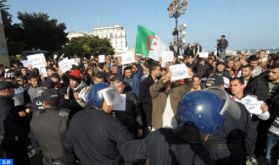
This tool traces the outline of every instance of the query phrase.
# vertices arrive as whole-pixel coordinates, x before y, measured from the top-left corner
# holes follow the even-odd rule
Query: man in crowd
[[[113,85],[117,90],[120,94],[125,95],[125,107],[124,111],[119,109],[112,109],[114,110],[113,115],[121,121],[128,129],[130,133],[137,137],[139,129],[141,129],[142,132],[143,126],[143,122],[142,117],[141,108],[139,104],[135,95],[130,91],[125,91],[125,84],[122,79],[117,78],[113,80]]]
[[[228,46],[228,42],[226,38],[225,40],[225,35],[221,35],[221,38],[217,40],[217,51],[220,58],[220,59],[224,61],[225,59],[226,49]]]
[[[246,86],[252,77],[252,66],[250,65],[244,65],[242,68],[241,72],[241,76],[243,79],[245,86]]]
[[[160,66],[158,65],[151,65],[150,68],[150,73],[148,77],[144,80],[141,82],[140,87],[139,96],[138,98],[140,102],[142,109],[144,113],[145,125],[149,128],[151,128],[152,109],[152,99],[150,95],[150,88],[158,79],[161,75]]]
[[[73,112],[73,113],[78,111],[84,108],[86,104],[85,103],[83,99],[79,96],[79,93],[84,89],[82,88],[86,88],[86,85],[84,81],[82,81],[80,69],[73,69],[70,73],[69,75],[70,83],[68,87],[67,88],[66,93],[64,97],[65,99],[63,107],[71,109]]]
[[[124,81],[132,88],[132,92],[137,96],[139,95],[140,85],[140,81],[143,74],[143,70],[141,64],[139,63],[137,72],[135,73],[133,73],[132,67],[129,66],[124,68],[124,72],[123,77]]]
[[[31,72],[29,76],[30,86],[28,90],[28,94],[30,98],[31,102],[33,102],[33,99],[37,97],[38,95],[37,96],[38,91],[42,89],[41,84],[40,77],[37,73],[33,72]]]
[[[161,127],[174,127],[177,125],[176,121],[174,117],[176,113],[177,107],[181,97],[191,90],[191,86],[187,83],[183,83],[182,85],[177,82],[171,82],[171,74],[169,70],[166,76],[161,78],[161,80],[154,83],[150,88],[150,93],[152,100],[152,128],[157,129]]]
[[[192,78],[192,86],[191,91],[196,91],[201,90],[201,80],[198,75],[194,75]]]

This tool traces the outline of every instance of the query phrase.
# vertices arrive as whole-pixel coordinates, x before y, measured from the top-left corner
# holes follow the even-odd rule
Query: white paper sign
[[[98,56],[99,62],[100,63],[105,63],[105,55],[100,55]]]
[[[240,101],[246,108],[251,114],[262,114],[261,106],[263,103],[263,101],[261,101],[254,97],[249,95],[248,95],[244,98],[240,100],[242,101]]]
[[[200,52],[199,55],[200,58],[208,58],[209,54],[208,52]]]
[[[161,55],[162,59],[162,63],[172,62],[174,58],[174,52],[172,51],[162,51]]]
[[[88,100],[88,96],[90,89],[91,85],[90,87],[86,87],[81,90],[79,94],[79,98],[82,98],[84,102],[86,102],[87,104]]]
[[[76,65],[77,67],[78,64],[74,58],[70,59],[69,58],[68,63],[71,65]]]
[[[64,73],[72,68],[71,64],[67,61],[69,61],[68,58],[64,58],[63,60],[58,63],[60,70],[61,68],[62,73]]]
[[[27,60],[22,60],[21,63],[22,63],[24,67],[28,67],[32,64]]]
[[[191,78],[191,77],[188,73],[188,69],[185,64],[175,64],[177,65],[173,65],[169,66],[169,68],[171,72],[171,81],[175,81],[187,78]]]
[[[120,94],[121,98],[121,102],[115,105],[113,105],[112,110],[119,111],[125,111],[126,109],[126,94]]]
[[[33,68],[38,68],[41,74],[42,73],[46,73],[45,66],[46,66],[46,62],[44,54],[40,53],[41,54],[36,54],[27,56],[28,61],[30,62]]]
[[[81,61],[80,58],[75,58],[74,61],[76,62],[77,66],[80,62]]]
[[[122,65],[134,63],[135,61],[135,59],[134,52],[128,52],[122,55],[121,56],[121,61]]]

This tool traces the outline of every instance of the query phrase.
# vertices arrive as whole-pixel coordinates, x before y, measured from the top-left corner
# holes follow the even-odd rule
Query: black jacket
[[[30,160],[29,160],[27,152],[27,143],[26,145],[27,137],[27,130],[20,126],[19,121],[19,116],[16,111],[14,106],[14,102],[12,98],[4,96],[0,96],[0,140],[1,144],[0,149],[0,153],[2,153],[1,150],[5,152],[7,158],[12,159],[14,160],[14,164],[28,165]]]
[[[151,110],[152,108],[152,101],[151,96],[149,90],[150,88],[155,82],[151,76],[150,74],[146,79],[141,82],[140,87],[139,95],[138,97],[141,104],[147,104],[151,105]]]
[[[125,141],[133,139],[133,137],[121,123],[115,118],[105,112],[96,110],[91,108],[87,108],[79,112],[74,115],[69,124],[68,130],[67,130],[64,143],[66,148],[77,156],[77,157],[83,165],[116,165],[120,164],[121,158],[117,146]]]
[[[114,111],[113,113],[115,116],[117,118],[125,125],[132,134],[136,136],[137,134],[137,130],[140,126],[142,123],[141,114],[141,110],[136,97],[134,93],[130,92],[126,92],[123,94],[126,94],[126,110],[124,111]]]
[[[150,88],[155,82],[151,76],[149,75],[146,79],[141,82],[140,87],[139,96],[138,98],[141,106],[144,113],[144,118],[147,126],[151,126],[152,110],[152,99],[150,93]]]
[[[269,83],[268,74],[269,72],[267,71],[262,73],[259,76],[255,77],[249,81],[245,89],[245,92],[249,94],[256,95],[260,101],[261,100],[266,101],[269,97],[269,88],[268,81]]]
[[[145,159],[149,158],[149,164],[152,165],[204,165],[208,164],[209,165],[214,164],[211,159],[206,149],[201,142],[197,143],[190,143],[186,141],[179,138],[174,134],[173,129],[161,128],[151,133],[146,137],[144,139],[125,142],[120,147],[120,151],[123,159],[127,161],[134,162],[141,159]]]
[[[20,118],[16,111],[14,106],[14,102],[12,98],[4,96],[0,96],[0,135],[2,136],[1,140],[1,142],[4,137],[4,140],[8,139],[21,138],[25,138],[27,135],[27,131],[21,127],[20,128],[19,122],[19,118]]]

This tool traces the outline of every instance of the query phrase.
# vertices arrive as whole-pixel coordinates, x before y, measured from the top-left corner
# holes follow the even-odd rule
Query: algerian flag
[[[169,50],[166,44],[164,44],[156,34],[148,29],[144,27],[139,25],[138,28],[137,36],[136,41],[136,47],[135,52],[136,54],[140,54],[141,56],[151,58],[157,61],[159,61],[159,58],[162,51],[167,51]]]

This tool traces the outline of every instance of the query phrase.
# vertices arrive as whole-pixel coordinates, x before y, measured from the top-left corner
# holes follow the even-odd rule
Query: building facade
[[[94,28],[93,32],[89,34],[96,36],[97,36],[100,38],[105,38],[109,39],[112,46],[115,50],[115,53],[118,54],[125,52],[128,50],[127,45],[126,32],[124,28],[122,26],[118,25],[112,25],[114,26],[104,27],[100,27]]]
[[[69,41],[73,39],[74,38],[82,37],[89,36],[89,34],[85,32],[69,32],[67,35],[67,37]]]

